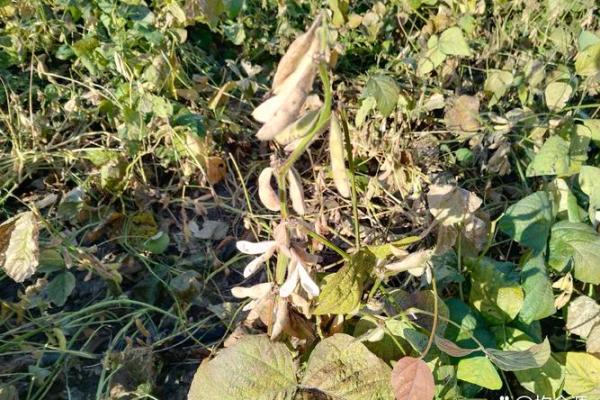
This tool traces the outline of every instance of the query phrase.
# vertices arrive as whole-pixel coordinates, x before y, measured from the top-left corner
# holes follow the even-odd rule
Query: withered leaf
[[[39,263],[38,256],[38,240],[39,230],[37,218],[33,212],[28,211],[19,214],[0,225],[0,263],[4,269],[7,275],[15,281],[20,283],[32,276],[35,272]]]
[[[409,357],[402,357],[396,364],[393,369],[391,379],[394,395],[397,400],[429,400],[434,398],[435,392],[435,386],[433,374],[425,362],[419,358]]]

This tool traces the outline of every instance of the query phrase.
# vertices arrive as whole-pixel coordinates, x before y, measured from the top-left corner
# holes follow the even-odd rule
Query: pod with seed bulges
[[[259,197],[264,206],[271,211],[280,211],[280,207],[281,207],[278,196],[271,185],[271,179],[274,173],[273,168],[267,166],[260,174],[258,178],[258,191]]]
[[[329,146],[331,162],[331,167],[334,183],[340,195],[346,198],[350,196],[350,185],[345,164],[344,147],[344,140],[343,135],[337,116],[333,113],[330,120],[329,139]]]

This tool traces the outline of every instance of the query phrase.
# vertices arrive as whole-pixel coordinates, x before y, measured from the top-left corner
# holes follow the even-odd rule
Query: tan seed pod
[[[293,41],[279,63],[273,81],[273,89],[276,90],[286,79],[290,75],[295,71],[300,61],[310,48],[314,38],[316,30],[321,24],[322,17],[319,15],[308,30]]]
[[[350,185],[345,164],[344,149],[344,143],[343,134],[338,120],[336,115],[332,114],[330,122],[329,137],[329,147],[330,153],[332,174],[335,185],[341,196],[348,198],[350,195]]]
[[[266,167],[260,174],[258,178],[258,191],[259,197],[264,206],[268,209],[272,211],[280,211],[280,204],[279,199],[276,193],[273,189],[271,185],[271,180],[274,170],[270,167]]]
[[[285,97],[285,103],[276,111],[271,119],[263,125],[256,135],[259,140],[271,140],[297,118],[299,111],[306,97],[307,93],[300,88],[298,88]]]
[[[292,203],[292,207],[298,215],[304,215],[306,212],[303,189],[300,178],[297,172],[292,168],[288,172],[289,195]]]
[[[280,133],[275,136],[275,139],[279,144],[286,145],[290,143],[307,135],[313,127],[317,121],[319,114],[319,110],[314,110],[308,112],[298,119],[289,125]]]
[[[262,103],[252,112],[252,116],[255,120],[260,122],[265,123],[272,119],[275,113],[280,109],[284,102],[284,97],[280,96],[273,96],[268,99]]]

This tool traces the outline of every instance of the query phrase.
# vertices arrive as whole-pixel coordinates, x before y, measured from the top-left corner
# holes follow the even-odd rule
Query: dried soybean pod
[[[264,123],[268,122],[274,115],[282,106],[284,101],[284,97],[275,95],[277,96],[271,97],[259,105],[252,113],[252,117],[257,121]]]
[[[276,193],[273,189],[271,185],[271,178],[273,175],[274,170],[270,167],[266,167],[260,174],[258,178],[258,191],[259,197],[264,206],[268,209],[272,211],[280,211],[280,204],[279,199]]]
[[[276,71],[273,81],[273,89],[276,90],[297,68],[301,60],[308,51],[315,36],[316,29],[321,25],[322,16],[319,15],[308,30],[293,41],[284,55],[281,59]]]
[[[343,134],[337,117],[335,113],[333,113],[330,120],[329,139],[329,147],[330,153],[332,174],[335,185],[340,195],[347,198],[350,197],[350,187],[345,163],[344,150],[344,143]]]
[[[308,112],[298,119],[286,127],[282,132],[275,136],[275,140],[282,145],[286,145],[290,143],[307,135],[312,128],[315,124],[318,118],[320,110],[313,110]]]
[[[289,195],[292,203],[292,207],[298,215],[304,215],[306,212],[303,189],[299,175],[292,167],[288,172]]]

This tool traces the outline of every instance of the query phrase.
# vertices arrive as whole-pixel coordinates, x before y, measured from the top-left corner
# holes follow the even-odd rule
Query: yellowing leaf
[[[551,82],[546,88],[544,93],[547,107],[552,111],[556,111],[560,110],[565,107],[573,92],[572,86],[565,82]]]
[[[317,305],[313,313],[314,315],[331,314],[346,314],[355,310],[360,304],[361,297],[364,284],[369,275],[370,270],[375,266],[375,256],[369,250],[362,250],[351,257],[340,270],[328,276],[319,296],[317,299]]]
[[[585,76],[589,76],[594,75],[600,72],[600,42],[595,44],[587,47],[582,51],[577,54],[575,61],[575,68],[578,75]]]
[[[429,400],[434,398],[435,394],[435,384],[433,375],[427,364],[422,359],[411,357],[403,357],[394,365],[391,380],[396,400]]]
[[[214,359],[202,363],[195,374],[188,396],[188,400],[280,400],[289,399],[296,389],[296,367],[293,361],[292,356],[285,344],[271,341],[264,335],[242,337],[234,346],[220,351]]]
[[[462,359],[458,362],[457,372],[457,379],[472,383],[479,386],[493,390],[499,390],[502,386],[502,381],[498,373],[489,359],[484,356],[476,356],[468,358]]]
[[[319,342],[312,352],[307,364],[305,373],[300,385],[301,389],[320,392],[328,397],[347,400],[363,400],[367,399],[390,400],[394,398],[390,381],[390,369],[385,362],[374,355],[360,341],[346,334],[336,334]]]
[[[590,398],[599,398],[595,396],[600,396],[600,359],[590,354],[575,352],[569,352],[566,354],[565,377],[564,390],[568,393],[573,396],[581,395]]]
[[[8,276],[15,281],[20,283],[32,276],[35,272],[39,263],[38,256],[38,239],[39,231],[37,218],[33,212],[29,211],[17,215],[0,225],[0,263]]]
[[[438,46],[440,51],[447,55],[466,56],[471,56],[471,51],[466,41],[460,28],[458,27],[452,27],[442,32],[439,39]]]

